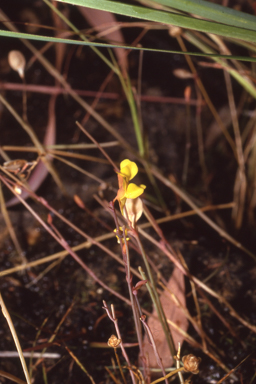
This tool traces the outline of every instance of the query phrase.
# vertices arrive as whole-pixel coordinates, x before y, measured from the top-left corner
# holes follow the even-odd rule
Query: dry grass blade
[[[42,156],[35,170],[29,179],[29,183],[30,189],[35,193],[47,176],[48,172],[50,172],[57,184],[64,193],[65,189],[58,175],[55,170],[51,164],[52,157],[49,155],[45,155],[47,156]],[[49,102],[48,116],[49,116],[44,139],[43,147],[37,145],[38,155],[42,154],[41,150],[45,151],[44,147],[50,146],[55,144],[56,130],[56,122],[55,111],[56,95],[52,95]],[[10,207],[20,202],[15,197],[6,203],[7,207]],[[30,196],[25,190],[22,194],[22,198],[25,199]],[[36,144],[35,140],[33,144]]]
[[[26,364],[22,351],[19,340],[14,327],[12,320],[6,307],[3,299],[1,293],[0,294],[0,303],[3,314],[7,321],[9,327],[15,344],[18,352],[24,373],[26,378],[27,384],[31,384],[31,382],[30,378]]]
[[[7,372],[0,370],[0,376],[1,376],[10,380],[18,384],[26,384],[26,382],[11,374]]]
[[[210,226],[221,236],[237,247],[243,251],[256,261],[256,257],[255,254],[242,245],[241,243],[237,241],[202,212],[187,195],[187,194],[171,181],[166,178],[161,174],[160,170],[158,170],[153,167],[152,166],[151,170],[155,177],[161,181],[161,182],[174,191],[174,193],[181,197],[192,209],[196,211],[199,217],[200,217]]]
[[[21,40],[24,44],[37,58],[40,62],[53,77],[65,88],[70,96],[75,100],[88,112],[109,132],[129,151],[133,152],[132,148],[128,144],[127,142],[112,126],[99,114],[86,102],[79,96],[75,92],[64,78],[48,60],[27,40]],[[18,31],[14,25],[10,20],[7,15],[4,14],[2,10],[0,10],[0,18],[5,21],[2,21],[5,26],[9,29],[16,32]]]
[[[35,261],[29,262],[25,265],[21,265],[1,271],[0,272],[0,277],[6,276],[11,274],[44,264],[51,262],[60,258],[65,257],[69,254],[66,250],[59,252],[52,255],[47,256]],[[90,248],[93,244],[97,244],[98,242],[102,242],[115,237],[115,234],[112,232],[93,238],[93,242],[89,240],[71,248],[75,252],[79,251],[83,249]],[[190,211],[156,220],[157,223],[160,223],[175,220],[196,214],[196,211]],[[232,207],[233,202],[229,204],[225,204],[222,206],[210,206],[201,209],[203,210],[210,210],[219,208],[220,209],[224,209]],[[147,228],[152,225],[149,223],[145,223],[141,225],[140,224],[139,228]],[[140,274],[136,270],[132,268],[132,273],[140,278]],[[118,258],[119,262],[123,264],[122,260]],[[112,256],[116,256],[113,252]]]
[[[27,260],[24,254],[19,242],[8,213],[8,209],[7,211],[6,206],[4,199],[2,188],[2,185],[0,185],[0,202],[1,212],[6,224],[6,226],[8,229],[8,231],[13,242],[15,246],[19,258],[21,263],[26,264],[27,262]]]
[[[217,382],[217,384],[220,384],[224,382],[224,380],[225,380],[233,374],[241,364],[243,364],[252,354],[251,352],[251,354],[247,356],[234,368],[229,371],[222,379]]]
[[[92,376],[89,374],[87,370],[84,366],[74,354],[67,346],[66,349],[72,358],[81,369],[87,376],[91,382],[92,384],[96,384],[95,383]]]

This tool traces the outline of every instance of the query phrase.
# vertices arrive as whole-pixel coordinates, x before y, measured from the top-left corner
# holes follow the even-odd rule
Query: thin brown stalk
[[[197,332],[202,339],[203,345],[204,350],[206,350],[206,346],[205,339],[207,339],[208,343],[212,346],[217,349],[216,345],[213,342],[206,334],[203,329],[200,323],[199,325],[196,321],[190,314],[186,307],[183,306],[177,298],[165,285],[160,282],[159,281],[159,285],[169,294],[171,299],[170,301],[174,303],[174,305],[175,305],[182,310],[187,319],[190,321]]]
[[[124,267],[125,267],[126,279],[128,287],[129,293],[133,314],[133,316],[136,332],[139,345],[141,357],[144,358],[143,350],[142,335],[137,304],[133,294],[132,278],[130,262],[129,249],[126,238],[125,230],[126,228],[124,225],[122,228],[123,231],[121,235],[117,217],[113,202],[110,202],[109,209],[114,219],[116,227],[116,234],[118,235],[120,244],[120,248],[123,259]]]
[[[133,235],[135,237],[140,249],[141,255],[148,275],[147,277],[140,266],[139,271],[143,279],[143,280],[147,280],[148,276],[150,283],[146,283],[147,288],[150,294],[151,299],[158,316],[161,323],[162,328],[167,340],[168,347],[173,358],[176,354],[174,342],[170,330],[168,326],[166,317],[157,291],[155,282],[148,262],[148,258],[145,252],[140,239],[139,234],[136,230]]]
[[[229,368],[222,362],[222,359],[221,359],[206,348],[206,349],[199,343],[186,332],[181,329],[175,322],[173,322],[169,319],[167,319],[168,324],[175,330],[194,348],[198,348],[200,349],[208,356],[220,366],[225,372],[229,372]]]
[[[18,83],[0,83],[0,89],[7,90],[21,91],[25,90],[31,93],[39,93],[53,95],[68,94],[67,90],[60,87],[54,86],[50,86],[30,84],[23,85]],[[136,96],[139,100],[151,103],[179,104],[183,105],[187,103],[184,98],[163,96],[145,95],[141,94]],[[74,90],[78,95],[90,98],[116,100],[121,99],[122,95],[112,92],[104,92],[100,89],[99,91],[95,91],[75,89]],[[192,106],[203,106],[205,103],[196,99],[190,99],[188,103]],[[82,121],[82,125],[86,122]]]
[[[206,190],[207,188],[207,183],[206,185],[207,175],[207,168],[205,160],[203,134],[201,117],[202,109],[201,102],[202,96],[197,86],[196,85],[196,89],[197,97],[199,102],[196,108],[196,117],[195,115],[196,122],[197,138],[198,146],[198,150],[199,160],[202,172],[202,177],[205,187]]]
[[[122,353],[127,363],[129,370],[130,374],[133,384],[136,384],[136,382],[134,374],[131,368],[131,366],[129,358],[123,345],[122,339],[119,328],[118,324],[118,320],[115,315],[114,305],[111,305],[111,313],[105,301],[103,301],[103,310],[104,308],[106,312],[111,321],[114,323],[115,328],[118,339],[121,340],[120,346],[122,351]]]
[[[116,359],[119,369],[120,373],[122,377],[123,381],[124,384],[127,384],[124,374],[122,367],[120,363],[120,360],[118,355],[117,352],[116,348],[114,348],[114,351]]]
[[[235,226],[239,229],[242,225],[243,215],[245,203],[247,184],[245,173],[245,163],[242,142],[237,115],[237,112],[234,97],[231,80],[230,74],[224,69],[224,76],[226,84],[228,97],[233,127],[235,139],[237,153],[238,167],[234,188],[234,199],[235,205],[233,209],[232,216],[235,222]]]
[[[1,376],[14,382],[18,384],[26,384],[26,382],[11,374],[2,370],[0,370],[0,376]]]
[[[196,288],[195,283],[191,280],[189,280],[191,288],[191,290],[195,306],[197,313],[196,322],[193,317],[192,323],[194,326],[194,328],[196,324],[196,328],[200,330],[201,332],[200,337],[201,335],[203,345],[205,348],[206,350],[206,343],[205,339],[207,339],[210,344],[215,346],[213,342],[212,342],[210,338],[207,338],[207,336],[203,330],[201,319],[201,312],[197,296]],[[177,251],[177,254],[183,266],[188,270],[188,267],[184,258],[180,251]]]
[[[196,83],[206,102],[215,119],[218,123],[223,133],[234,153],[236,156],[236,151],[233,139],[231,137],[223,123],[220,117],[209,96],[200,78],[197,73],[196,69],[189,55],[185,55],[186,60],[189,66],[192,73],[194,74]],[[187,50],[183,40],[181,36],[177,36],[177,40],[183,52],[186,52]],[[183,35],[186,36],[186,34]]]
[[[230,314],[234,317],[241,323],[256,333],[256,326],[253,325],[248,322],[239,315],[232,306],[228,303],[226,299],[210,288],[198,279],[190,274],[188,270],[186,270],[172,253],[166,248],[164,244],[161,244],[149,235],[143,230],[139,228],[139,232],[152,243],[158,248],[162,250],[170,259],[182,272],[182,273],[190,278],[197,286],[201,288],[212,296],[218,299],[218,301],[228,308],[230,312]]]
[[[118,380],[110,370],[109,368],[105,366],[105,368],[109,375],[112,379],[115,384],[120,384],[120,380]]]
[[[70,162],[62,157],[56,155],[52,155],[54,158],[58,160],[72,168],[75,169],[81,173],[87,176],[91,179],[96,181],[100,184],[106,184],[103,180],[99,178],[95,175],[94,174],[89,172],[82,168],[71,162]]]
[[[8,211],[5,204],[2,188],[2,184],[0,184],[0,202],[1,212],[3,217],[10,236],[16,249],[18,255],[21,263],[25,264],[27,263],[27,259],[20,245],[19,241],[17,237],[11,221],[10,218]]]
[[[180,351],[181,353],[181,347],[180,343],[178,343],[178,347],[176,359],[176,368],[179,369],[180,367],[180,360],[181,356]],[[182,371],[181,371],[179,372],[178,373],[179,379],[181,384],[185,384],[184,381],[183,374],[182,376]]]
[[[20,343],[13,324],[12,320],[6,307],[3,299],[1,293],[0,294],[0,304],[4,317],[5,317],[12,335],[16,348],[19,354],[19,357],[21,362],[25,377],[26,377],[27,384],[31,384],[31,380],[29,375],[27,367],[22,351]]]
[[[65,347],[68,352],[72,358],[81,369],[87,376],[91,382],[93,384],[95,384],[95,382],[93,378],[88,372],[86,368],[84,366],[74,354],[67,346]]]
[[[180,367],[182,368],[179,368],[169,373],[163,377],[156,380],[150,383],[152,384],[156,384],[162,381],[166,380],[170,377],[177,374],[179,372],[180,372],[184,371],[184,367]]]
[[[49,256],[47,256],[35,261],[29,262],[25,265],[15,266],[17,267],[10,268],[4,271],[0,271],[0,277],[8,275],[25,269],[30,268],[53,261],[61,257],[65,257],[69,254],[66,250],[59,252]],[[192,211],[185,212],[171,216],[156,220],[157,223],[161,223],[164,222],[178,219],[196,214],[196,212],[192,210]],[[112,232],[93,238],[94,244],[96,244],[103,241],[114,237],[116,235]],[[91,247],[93,243],[89,240],[71,248],[75,252],[76,252],[82,249]],[[231,203],[229,204],[223,204],[223,206],[210,206],[202,208],[202,210],[208,210],[226,208],[230,208]],[[151,227],[151,223],[145,223],[141,225],[138,227],[142,229]],[[117,258],[116,255],[111,253],[110,256],[116,259],[118,262],[123,263],[121,259]],[[135,269],[131,268],[133,274],[140,278],[139,273]]]
[[[5,180],[0,176],[3,182],[15,195],[22,203],[31,213],[38,221],[47,232],[74,258],[77,262],[97,283],[110,292],[114,295],[118,297],[125,302],[130,305],[130,301],[120,294],[109,287],[101,280],[94,273],[80,258],[71,248],[68,244],[63,238],[59,239],[59,238],[49,227],[33,209],[17,194],[13,191],[11,187],[6,180]],[[48,209],[53,210],[46,202],[43,198],[36,198],[43,203]],[[56,213],[58,212],[54,210]],[[59,214],[56,215],[59,216]]]
[[[27,40],[21,39],[22,43],[35,55],[40,62],[45,68],[67,91],[69,95],[81,105],[84,109],[90,113],[93,118],[97,121],[123,145],[129,151],[133,152],[132,148],[128,144],[118,132],[99,114],[74,91],[69,84],[64,78],[48,60]],[[6,14],[0,9],[0,18],[5,21],[1,21],[7,28],[15,32],[19,32],[18,30],[10,20]]]
[[[40,156],[45,154],[45,150],[44,147],[39,140],[36,135],[32,127],[24,121],[5,98],[0,94],[0,100],[3,104],[9,111],[16,120],[26,132],[37,149]],[[42,159],[43,162],[46,167],[61,190],[63,191],[65,190],[61,181],[57,173],[47,158],[43,156]],[[0,13],[1,15],[1,10]]]
[[[142,332],[141,327],[139,319],[139,311],[136,300],[133,294],[132,278],[131,271],[130,259],[129,250],[125,234],[125,226],[123,226],[123,238],[124,242],[123,251],[123,259],[127,267],[126,270],[126,276],[129,292],[131,303],[132,305],[133,317],[135,325],[136,332],[140,350],[140,355],[142,359],[142,360],[144,364],[144,354],[143,349]],[[145,371],[145,366],[144,369]]]
[[[140,319],[143,324],[144,328],[147,330],[147,334],[150,340],[150,343],[152,347],[153,348],[157,363],[159,366],[162,372],[163,376],[165,376],[165,371],[164,366],[163,366],[161,357],[159,355],[155,341],[152,333],[151,330],[146,321],[146,317],[144,314]],[[168,382],[167,377],[165,380],[166,384],[168,384]]]
[[[246,248],[240,243],[231,236],[214,222],[199,209],[187,195],[187,194],[171,181],[166,178],[162,175],[160,170],[154,167],[151,167],[151,171],[161,182],[174,191],[174,193],[181,197],[193,210],[195,210],[199,217],[200,217],[210,226],[221,236],[227,240],[232,244],[243,251],[256,261],[256,257],[255,254]]]
[[[224,380],[225,380],[234,373],[236,369],[248,359],[252,354],[252,353],[250,354],[243,359],[238,365],[237,363],[237,366],[229,371],[222,379],[217,382],[217,384],[220,384],[224,382]]]
[[[188,171],[189,167],[190,152],[191,144],[191,112],[190,105],[188,102],[186,105],[186,126],[185,130],[186,130],[185,134],[186,138],[185,145],[185,153],[183,167],[182,174],[181,178],[183,187],[185,187],[187,182]],[[190,96],[188,97],[185,96],[185,100],[189,102]],[[191,93],[190,90],[189,93]]]
[[[106,152],[93,137],[94,136],[90,135],[88,131],[78,122],[76,122],[76,124],[83,133],[95,144],[102,153],[104,156],[113,167],[116,172],[119,172],[119,170],[108,154]]]

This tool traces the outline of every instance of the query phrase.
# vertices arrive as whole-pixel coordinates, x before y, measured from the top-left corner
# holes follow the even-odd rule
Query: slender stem
[[[116,359],[119,369],[120,372],[124,383],[125,384],[127,383],[125,378],[123,370],[121,366],[119,356],[118,356],[116,348],[114,348],[114,351]]]
[[[132,119],[133,121],[135,134],[139,150],[139,155],[143,158],[145,154],[145,150],[142,132],[138,116],[138,112],[137,110],[133,92],[132,91],[130,80],[127,73],[125,77],[119,72],[117,74],[119,78],[120,82],[122,86],[128,102],[130,108]],[[113,59],[114,61],[114,56]]]
[[[256,261],[256,257],[255,254],[246,248],[221,228],[199,209],[183,190],[179,188],[176,184],[162,175],[161,171],[155,167],[151,167],[151,171],[155,176],[158,179],[165,185],[171,189],[176,194],[188,204],[191,208],[195,210],[199,217],[200,217],[209,225],[221,236],[233,244],[237,247],[242,250],[252,258]]]
[[[83,372],[85,372],[85,373],[90,380],[92,384],[95,384],[95,382],[93,378],[89,373],[82,363],[79,360],[70,349],[66,346],[65,347],[66,349],[70,355],[73,359]]]
[[[7,228],[10,236],[15,247],[21,263],[26,264],[28,260],[27,259],[22,249],[14,229],[6,206],[2,189],[2,185],[0,181],[0,202],[1,212]]]
[[[125,226],[123,226],[123,232],[121,237],[120,233],[118,220],[116,214],[113,201],[109,205],[112,212],[116,227],[116,232],[120,239],[120,243],[123,260],[125,268],[126,276],[131,303],[137,336],[138,341],[140,350],[141,357],[143,357],[143,345],[142,338],[141,325],[139,319],[139,313],[136,301],[132,291],[132,280],[131,269],[130,264],[129,249],[126,238],[125,231]],[[144,361],[144,359],[141,360]]]
[[[188,171],[189,165],[190,154],[191,142],[191,115],[190,106],[188,102],[186,105],[186,135],[185,152],[183,168],[182,177],[182,181],[183,187],[185,187],[187,182]],[[187,100],[189,100],[189,98],[184,98]]]
[[[184,367],[182,367],[180,368],[175,370],[169,373],[164,377],[158,379],[152,382],[151,383],[151,384],[155,384],[160,382],[178,373],[179,372],[183,371],[184,369]]]
[[[3,299],[1,293],[0,294],[0,304],[4,317],[5,317],[11,332],[15,345],[17,349],[24,373],[26,378],[27,384],[31,384],[31,382],[29,374],[25,360],[23,354],[21,346],[17,335],[11,318],[8,311],[6,307]]]
[[[136,384],[136,382],[134,374],[131,368],[131,366],[130,361],[123,344],[119,328],[118,325],[118,321],[115,315],[114,305],[111,305],[111,313],[110,311],[105,301],[103,301],[103,307],[106,311],[107,314],[110,319],[114,324],[116,331],[118,339],[120,339],[121,341],[120,345],[122,352],[123,355],[127,363],[131,377],[133,384]]]
[[[26,382],[11,374],[7,372],[0,370],[0,376],[4,377],[12,381],[17,383],[18,384],[26,384]]]
[[[181,351],[180,341],[178,344],[178,349],[176,359],[176,368],[179,369],[180,367],[180,349]],[[181,371],[179,372],[178,373],[178,374],[180,381],[181,384],[184,384],[184,379]]]
[[[150,340],[150,343],[154,351],[155,356],[158,364],[161,369],[163,376],[166,376],[165,371],[163,366],[161,357],[159,355],[155,341],[152,333],[151,330],[146,322],[146,317],[144,314],[142,317],[141,315],[141,320],[144,326],[147,331],[147,334]],[[168,384],[168,380],[166,378],[166,384]]]
[[[128,246],[125,234],[125,226],[123,226],[123,234],[124,246],[122,247],[123,257],[124,262],[126,266],[127,275],[127,280],[130,298],[132,304],[133,316],[134,319],[137,336],[138,341],[139,345],[140,351],[141,356],[143,356],[143,345],[142,338],[141,325],[139,319],[139,312],[138,310],[136,301],[132,291],[132,277],[130,267],[129,247]],[[126,263],[125,261],[126,258]]]
[[[24,87],[23,91],[22,92],[22,96],[23,112],[23,116],[22,114],[24,122],[28,123],[27,110],[27,92],[25,87],[26,85],[25,77],[22,78],[22,79]]]
[[[229,133],[225,127],[211,100],[201,80],[198,75],[195,67],[192,61],[190,56],[186,55],[185,56],[191,71],[194,74],[196,83],[202,94],[208,106],[216,120],[221,128],[223,133],[230,145],[235,155],[236,155],[236,150],[233,139],[231,137]],[[187,50],[182,38],[178,35],[177,40],[183,52],[186,52]],[[183,37],[188,38],[188,34],[190,37],[190,34],[184,33]]]
[[[145,283],[148,290],[155,309],[157,313],[159,320],[161,323],[164,333],[165,334],[169,349],[173,358],[174,358],[175,354],[175,348],[172,336],[165,316],[162,315],[162,310],[163,312],[162,306],[160,300],[159,300],[160,304],[160,308],[157,300],[155,294],[154,296],[154,291],[149,283]],[[139,267],[139,271],[143,279],[146,280],[146,275],[144,271],[143,271],[141,267]],[[156,291],[157,296],[158,300],[159,299],[158,295]],[[156,290],[156,287],[154,287],[155,289]]]
[[[125,302],[130,305],[131,304],[129,300],[111,288],[106,285],[103,281],[99,279],[96,275],[80,258],[71,248],[65,240],[64,237],[60,239],[31,207],[29,204],[28,204],[16,193],[14,191],[6,180],[0,174],[0,178],[3,182],[15,195],[22,203],[27,209],[38,221],[49,234],[68,252],[85,271],[100,285],[105,289],[112,293],[114,295],[118,297]],[[51,211],[53,212],[65,222],[67,222],[65,218],[56,211],[42,198],[37,197],[35,194],[32,194],[35,198]],[[91,239],[94,244],[94,241],[91,237]]]
[[[94,139],[92,135],[90,135],[88,131],[78,122],[76,122],[77,125],[84,134],[95,144],[105,157],[113,167],[116,172],[119,172],[119,170],[115,164],[110,157],[97,141]]]
[[[156,286],[147,257],[141,242],[139,236],[138,232],[134,230],[133,234],[136,239],[140,249],[141,253],[147,272],[151,285],[148,282],[146,285],[148,289],[155,308],[165,334],[169,349],[173,358],[176,354],[175,347],[171,332],[166,319],[165,313],[164,313],[162,305],[158,295]],[[139,271],[141,274],[144,280],[148,280],[140,267]]]
[[[59,82],[72,98],[78,102],[86,111],[90,113],[93,118],[97,121],[109,132],[128,150],[134,153],[134,151],[124,138],[98,113],[75,92],[71,87],[69,83],[67,83],[65,79],[47,59],[27,40],[21,39],[22,43],[34,54],[39,61],[54,78]],[[15,32],[18,32],[18,30],[5,13],[0,9],[0,18],[5,21],[4,23],[6,27]]]

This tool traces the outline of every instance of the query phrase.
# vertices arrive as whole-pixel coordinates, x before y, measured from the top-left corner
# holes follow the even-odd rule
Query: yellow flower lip
[[[143,193],[146,186],[144,185],[137,186],[136,184],[132,183],[131,182],[128,186],[126,191],[124,197],[131,199],[134,199],[138,197]]]

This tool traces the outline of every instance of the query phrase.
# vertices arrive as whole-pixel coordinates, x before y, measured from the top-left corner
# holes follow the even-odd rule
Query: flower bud
[[[185,372],[189,372],[193,374],[198,374],[199,372],[199,365],[201,361],[201,358],[197,357],[192,354],[187,355],[183,356],[182,361],[184,365],[184,370]]]
[[[142,200],[138,197],[135,199],[127,199],[125,204],[126,210],[124,208],[124,217],[125,217],[130,220],[131,223],[133,228],[135,228],[136,223],[142,215],[143,211],[143,205]],[[127,212],[127,216],[126,214]]]

